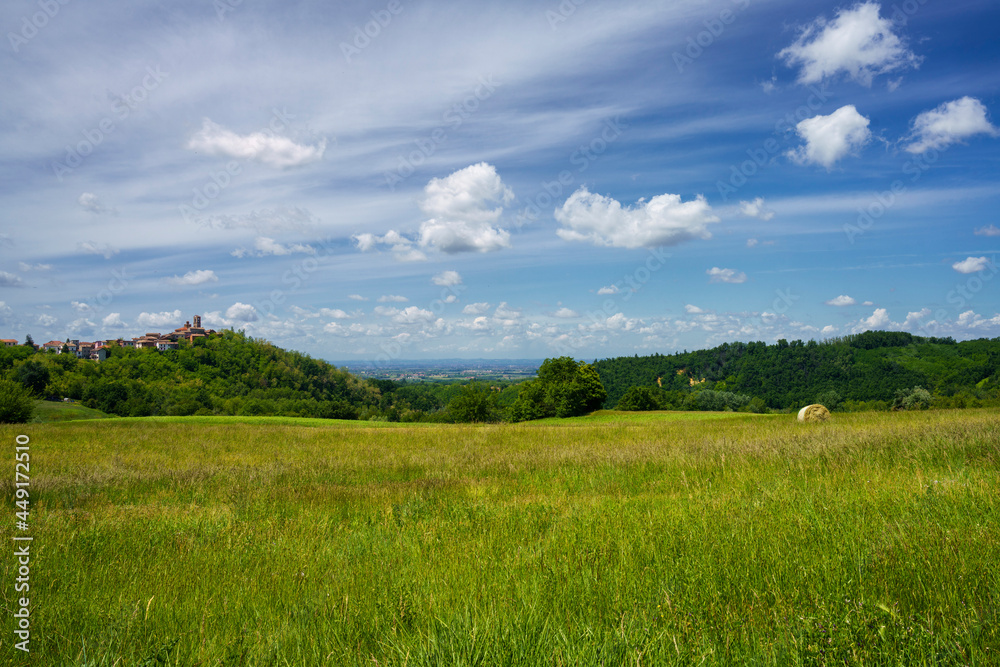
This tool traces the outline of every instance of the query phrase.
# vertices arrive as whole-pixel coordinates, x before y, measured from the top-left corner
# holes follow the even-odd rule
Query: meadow
[[[4,613],[0,650],[2,664],[116,666],[205,665],[1000,665],[1000,415],[990,410],[837,414],[827,423],[800,424],[790,415],[615,413],[510,425],[425,425],[258,418],[117,418],[0,427],[9,467],[0,483],[9,520],[0,521],[0,536],[9,546],[14,533],[14,438],[21,433],[31,438],[31,658],[12,648],[15,562],[9,547],[1,558]]]

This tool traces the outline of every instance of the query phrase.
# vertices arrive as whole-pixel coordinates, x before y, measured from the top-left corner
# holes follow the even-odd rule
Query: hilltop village
[[[155,332],[150,332],[138,337],[128,339],[122,338],[85,342],[75,339],[69,339],[65,341],[50,341],[41,345],[34,345],[35,349],[43,351],[52,351],[58,354],[66,353],[75,355],[77,358],[102,361],[107,357],[107,348],[114,347],[149,348],[161,351],[177,349],[179,340],[190,341],[217,333],[214,329],[207,329],[202,326],[200,315],[195,315],[191,321],[186,321],[184,325],[169,333],[163,334]],[[10,347],[20,344],[14,339],[1,339],[0,344]]]

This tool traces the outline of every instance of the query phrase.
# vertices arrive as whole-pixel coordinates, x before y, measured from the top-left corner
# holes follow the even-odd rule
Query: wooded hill
[[[593,364],[607,393],[605,407],[615,407],[632,387],[646,387],[640,394],[661,401],[658,407],[693,409],[790,409],[817,402],[848,409],[886,409],[902,393],[919,386],[933,394],[936,407],[958,407],[991,404],[1000,398],[1000,338],[957,342],[950,338],[922,338],[903,332],[872,331],[818,343],[780,340],[772,346],[761,342],[724,344],[713,349],[664,355],[621,357],[597,361]]]

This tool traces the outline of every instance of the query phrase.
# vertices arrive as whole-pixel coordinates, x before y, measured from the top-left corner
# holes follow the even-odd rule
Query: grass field
[[[88,419],[99,419],[108,417],[108,415],[98,410],[85,407],[77,403],[68,403],[38,400],[35,404],[35,412],[31,421],[38,423],[42,423]]]
[[[1000,416],[991,411],[839,414],[827,424],[798,424],[792,416],[603,413],[575,420],[484,426],[408,425],[232,418],[112,419],[0,427],[9,468],[0,478],[7,513],[0,538],[13,544],[14,435],[31,437],[31,659],[12,648],[16,563],[10,548],[2,558],[4,616],[0,647],[2,664],[89,665],[1000,665]]]

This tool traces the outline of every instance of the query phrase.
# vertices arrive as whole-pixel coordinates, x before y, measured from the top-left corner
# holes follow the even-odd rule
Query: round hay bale
[[[814,404],[803,407],[798,413],[798,421],[803,422],[814,422],[825,421],[829,419],[831,414],[827,408],[819,404]]]

